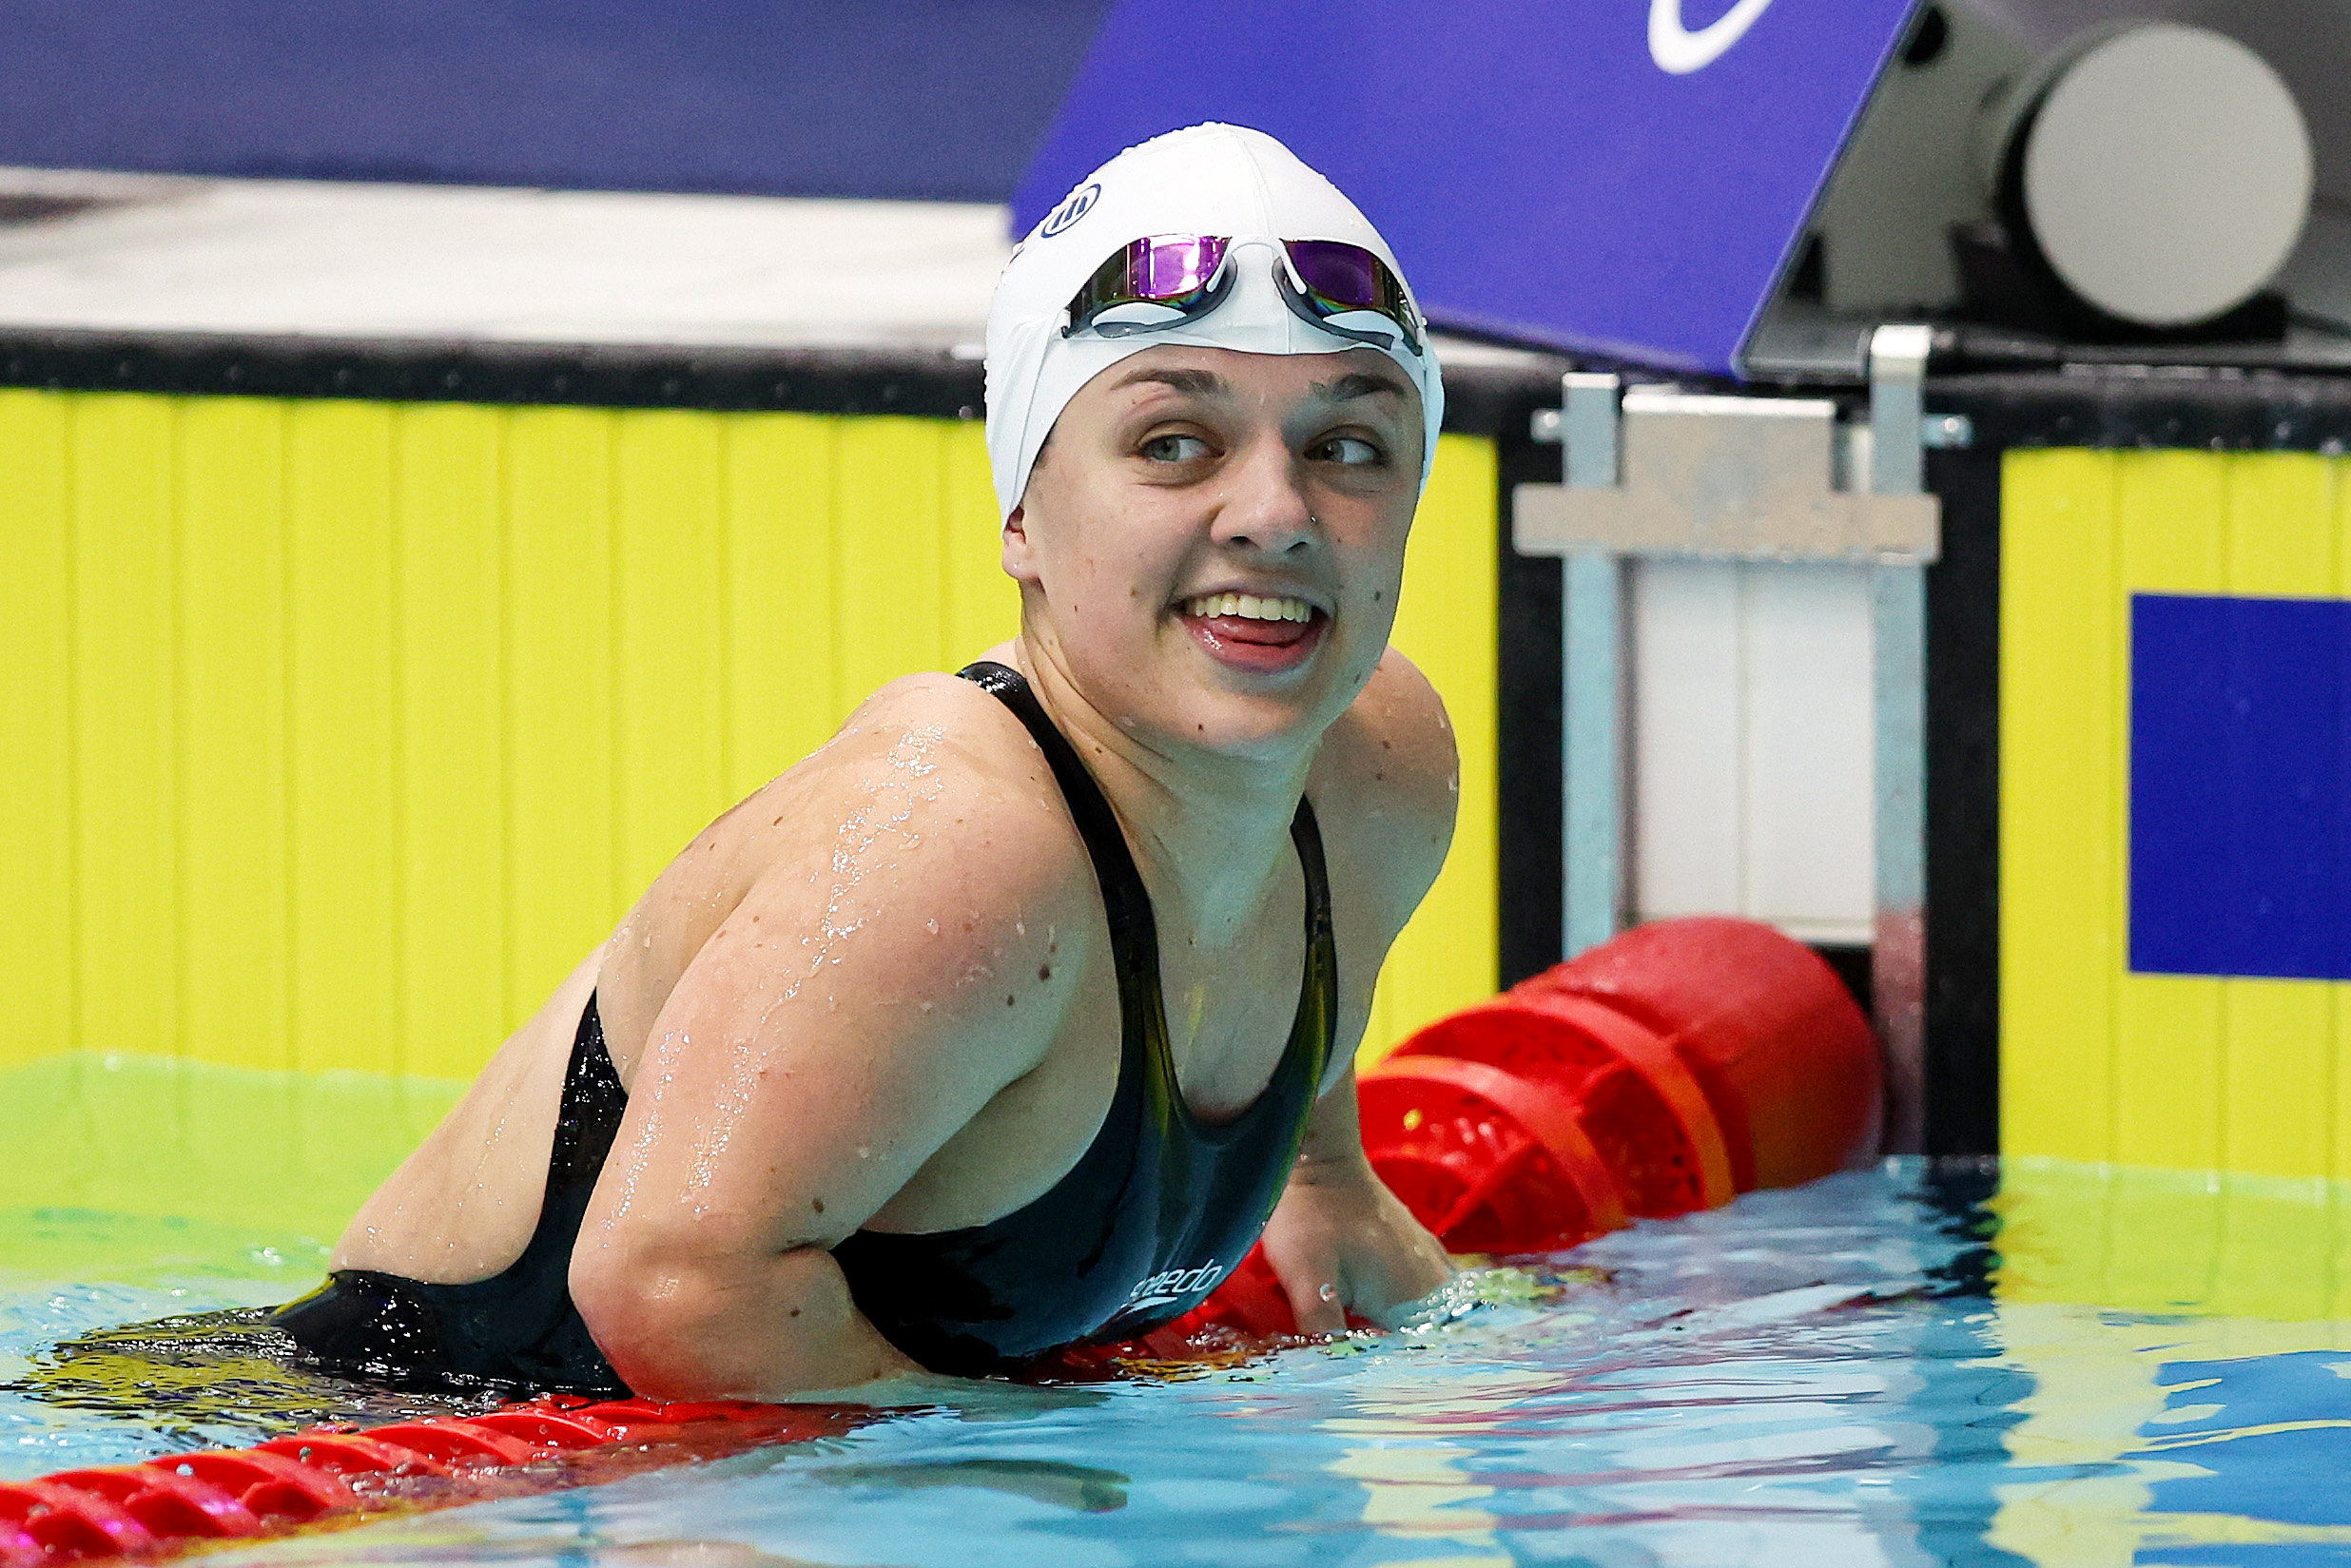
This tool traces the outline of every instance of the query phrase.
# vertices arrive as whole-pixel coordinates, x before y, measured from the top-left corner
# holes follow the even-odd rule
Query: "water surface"
[[[1318,1568],[1499,1565],[2277,1564],[2351,1561],[2351,1325],[2338,1325],[2334,1190],[2021,1167],[1999,1193],[1989,1171],[1909,1164],[1742,1200],[1725,1211],[1643,1225],[1557,1258],[1479,1276],[1459,1317],[1407,1335],[1305,1349],[1193,1379],[1059,1390],[1001,1389],[882,1421],[844,1438],[543,1498],[506,1500],[211,1555],[213,1565],[426,1562],[924,1565],[1312,1564]],[[9,1275],[0,1304],[0,1376],[21,1378],[57,1336],[145,1315],[280,1299],[316,1277],[317,1239],[55,1210],[0,1217],[0,1258],[141,1259],[102,1285]],[[165,1433],[117,1412],[57,1409],[21,1393],[0,1396],[0,1470],[13,1475],[241,1438],[233,1421]]]

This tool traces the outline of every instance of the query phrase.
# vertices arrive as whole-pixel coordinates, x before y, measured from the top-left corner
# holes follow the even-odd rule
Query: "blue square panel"
[[[2129,921],[2129,966],[2133,972],[2351,980],[2351,601],[2138,594],[2132,596]]]

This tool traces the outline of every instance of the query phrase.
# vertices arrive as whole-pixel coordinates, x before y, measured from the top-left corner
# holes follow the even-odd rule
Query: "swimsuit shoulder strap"
[[[1156,924],[1147,890],[1113,807],[1071,744],[1044,711],[1024,675],[998,662],[979,661],[957,672],[1003,703],[1020,720],[1046,759],[1093,863],[1105,909],[1118,980],[1124,1036],[1129,1047],[1148,1043],[1165,1046]]]
[[[1318,1086],[1335,1045],[1338,1009],[1338,965],[1331,889],[1319,823],[1310,801],[1302,796],[1291,828],[1304,881],[1306,896],[1306,969],[1290,1045],[1292,1054],[1307,1058],[1309,1078]]]

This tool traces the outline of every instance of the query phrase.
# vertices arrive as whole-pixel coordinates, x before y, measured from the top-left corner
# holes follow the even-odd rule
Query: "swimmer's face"
[[[1240,754],[1339,717],[1369,680],[1388,643],[1418,489],[1423,434],[1417,391],[1389,358],[1369,349],[1287,357],[1163,344],[1124,359],[1092,380],[1063,410],[1005,532],[1005,570],[1023,585],[1025,635],[1065,669],[1095,705],[1132,730]]]

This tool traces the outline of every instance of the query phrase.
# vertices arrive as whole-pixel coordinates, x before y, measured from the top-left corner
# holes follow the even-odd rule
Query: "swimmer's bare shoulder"
[[[673,989],[712,942],[759,913],[743,907],[768,880],[799,878],[813,887],[835,871],[857,880],[903,878],[918,865],[927,895],[973,884],[1001,893],[971,900],[990,913],[1024,874],[1085,892],[1092,887],[1090,868],[1071,835],[1050,771],[1026,731],[1001,702],[962,678],[925,672],[893,681],[871,695],[826,743],[715,821],[673,860],[618,926],[600,962],[599,1002],[617,1070],[631,1081],[638,1053]],[[817,923],[792,938],[808,954],[838,922],[819,907]],[[764,929],[758,948],[767,965],[793,958]],[[935,881],[942,858],[959,873],[943,884]]]
[[[571,1288],[591,1330],[630,1386],[673,1395],[761,1397],[810,1386],[842,1386],[903,1365],[854,1310],[827,1249],[862,1227],[998,1095],[1045,1059],[1075,992],[1094,890],[1091,872],[1041,756],[1001,702],[948,677],[914,677],[878,692],[832,743],[714,825],[712,847],[688,850],[672,885],[656,888],[631,957],[630,924],[614,941],[606,972],[617,987],[661,988],[664,942],[694,947],[642,1027],[625,1118],[573,1257]],[[732,903],[697,942],[687,917]],[[714,867],[698,887],[697,852]]]
[[[1451,843],[1460,789],[1460,767],[1453,728],[1442,700],[1426,677],[1406,656],[1390,648],[1355,702],[1326,736],[1309,783],[1332,868],[1334,910],[1342,923],[1341,951],[1349,952],[1348,925],[1358,927],[1355,952],[1369,939],[1373,953],[1383,953],[1431,886]]]

